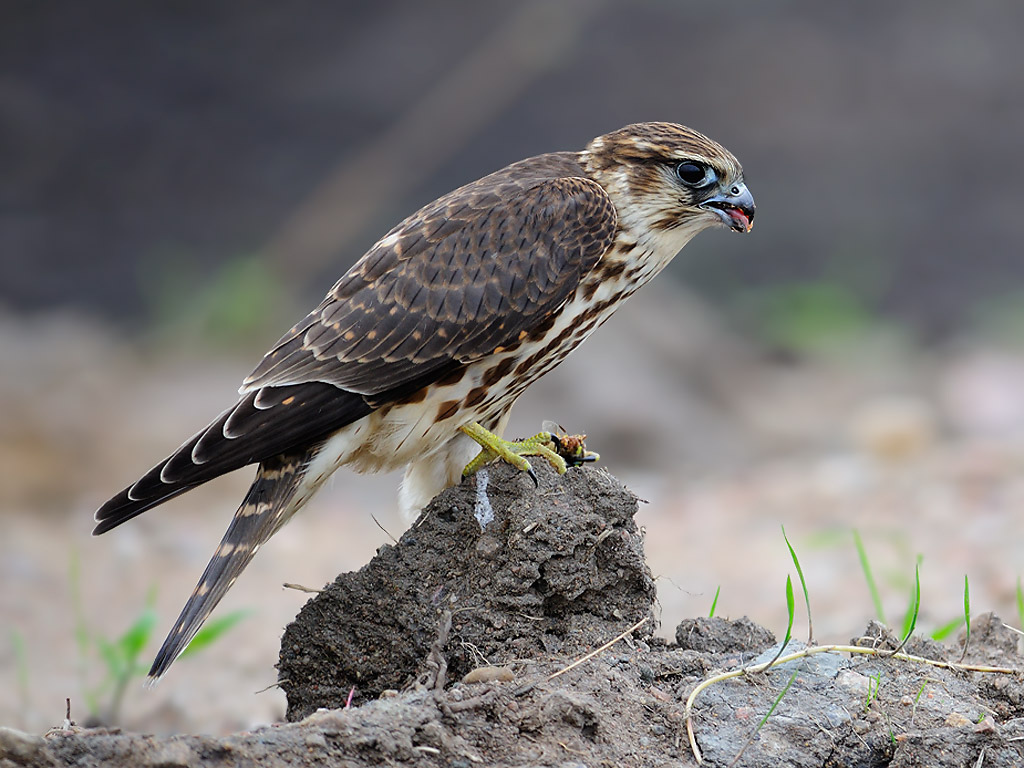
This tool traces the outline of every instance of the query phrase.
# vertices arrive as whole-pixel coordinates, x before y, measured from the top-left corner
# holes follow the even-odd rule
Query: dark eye
[[[691,161],[683,161],[677,165],[675,171],[677,176],[681,182],[688,186],[695,187],[705,186],[716,181],[717,177],[713,169],[702,163]]]

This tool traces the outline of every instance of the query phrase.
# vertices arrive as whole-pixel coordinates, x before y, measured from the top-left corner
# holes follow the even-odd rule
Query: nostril
[[[740,193],[740,188],[737,186],[733,186],[729,192],[733,195],[739,195]]]

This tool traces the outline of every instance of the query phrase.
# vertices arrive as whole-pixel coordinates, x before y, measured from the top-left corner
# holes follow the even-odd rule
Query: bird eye
[[[690,187],[700,187],[708,185],[716,181],[717,177],[713,169],[702,163],[698,163],[693,161],[683,161],[677,165],[675,171],[677,176],[681,182]]]

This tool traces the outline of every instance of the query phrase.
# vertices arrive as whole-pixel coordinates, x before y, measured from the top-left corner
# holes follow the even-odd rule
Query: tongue
[[[729,216],[732,222],[732,226],[736,231],[749,232],[752,226],[751,219],[741,209],[733,207],[727,207],[725,210]]]

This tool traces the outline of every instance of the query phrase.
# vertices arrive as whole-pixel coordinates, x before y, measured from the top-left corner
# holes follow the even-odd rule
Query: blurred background
[[[923,590],[920,631],[955,634],[967,574],[974,611],[994,610],[1019,627],[1024,448],[1024,267],[1018,233],[1024,207],[1023,5],[1006,0],[970,7],[954,2],[715,4],[668,0],[150,4],[102,0],[86,4],[7,3],[0,38],[0,511],[0,724],[39,731],[62,721],[66,696],[78,721],[94,717],[149,731],[225,731],[279,719],[285,708],[274,683],[279,633],[306,598],[282,582],[318,587],[341,571],[358,568],[407,524],[396,513],[397,477],[359,478],[346,471],[264,550],[222,604],[217,615],[245,617],[191,659],[181,659],[156,691],[143,691],[132,669],[149,663],[251,480],[248,470],[206,486],[98,540],[90,537],[92,511],[234,401],[235,388],[269,346],[390,226],[433,198],[517,159],[548,151],[580,148],[597,135],[643,119],[683,122],[723,142],[743,161],[759,214],[750,236],[707,232],[570,360],[521,399],[509,433],[532,435],[546,418],[588,435],[607,467],[646,501],[638,516],[659,583],[666,636],[683,616],[707,615],[718,588],[717,615],[749,615],[781,635],[785,628],[784,576],[793,569],[779,527],[784,525],[808,576],[818,638],[843,643],[880,612],[899,629],[918,562]],[[860,535],[880,594],[876,607],[854,541]]]

